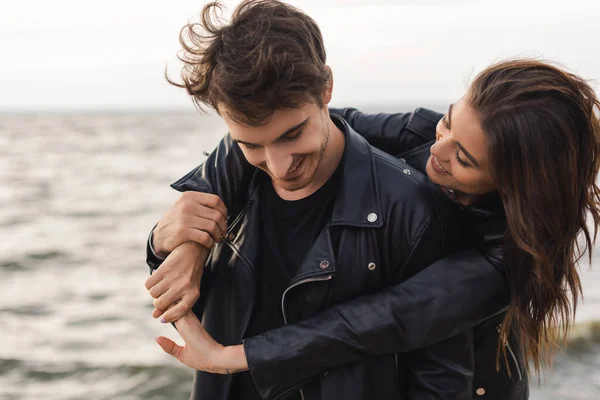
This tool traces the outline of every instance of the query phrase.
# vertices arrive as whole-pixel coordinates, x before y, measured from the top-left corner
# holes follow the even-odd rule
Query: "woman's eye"
[[[470,166],[469,164],[462,160],[459,156],[459,149],[457,149],[455,153],[455,158],[456,160],[459,164],[460,165],[465,168],[469,168]]]

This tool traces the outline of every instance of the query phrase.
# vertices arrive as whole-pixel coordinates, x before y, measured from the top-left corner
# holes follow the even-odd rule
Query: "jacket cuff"
[[[308,363],[296,354],[304,344],[304,340],[287,336],[286,345],[279,340],[277,335],[272,337],[268,332],[260,335],[244,339],[243,343],[250,375],[261,398],[265,400],[276,400],[286,398],[289,394],[298,392],[304,384],[323,374],[319,370],[319,366]],[[279,362],[289,358],[295,358],[293,363]],[[299,373],[301,371],[311,371],[311,374]],[[288,377],[294,377],[291,381]],[[293,333],[293,329],[288,332]],[[303,343],[296,346],[299,342]]]
[[[150,269],[150,273],[156,270],[162,264],[165,259],[159,256],[154,249],[152,245],[152,240],[154,228],[150,232],[147,242],[146,251],[146,262]]]

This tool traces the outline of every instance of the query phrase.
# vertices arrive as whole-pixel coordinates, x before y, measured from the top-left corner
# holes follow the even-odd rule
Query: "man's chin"
[[[291,181],[274,180],[274,184],[279,188],[285,191],[289,192],[293,192],[301,190],[305,188],[310,184],[310,180],[306,181],[305,180]]]

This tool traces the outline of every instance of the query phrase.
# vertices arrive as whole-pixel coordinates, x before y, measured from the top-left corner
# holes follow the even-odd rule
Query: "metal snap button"
[[[486,395],[485,394],[486,392],[484,388],[479,388],[476,390],[476,394],[480,396]]]
[[[376,268],[376,264],[374,262],[370,262],[368,265],[368,269],[371,271],[375,270]]]
[[[403,172],[408,175],[412,174],[411,173],[411,172],[408,168],[404,168],[406,169],[403,169]]]
[[[403,158],[399,158],[399,161],[404,162],[405,162],[407,161]]]
[[[329,262],[325,260],[323,261],[321,261],[320,265],[319,265],[321,269],[327,269],[329,266]]]
[[[372,223],[376,222],[378,218],[377,214],[373,213],[369,213],[367,217],[367,220]]]

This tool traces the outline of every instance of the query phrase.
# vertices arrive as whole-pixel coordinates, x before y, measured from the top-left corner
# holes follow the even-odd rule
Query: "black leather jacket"
[[[281,305],[286,325],[310,318],[331,307],[368,294],[373,294],[408,279],[435,261],[457,249],[457,207],[422,174],[405,163],[371,146],[340,117],[332,116],[334,121],[345,134],[345,146],[339,184],[330,221],[315,241],[283,295]],[[301,390],[305,400],[424,399],[470,399],[474,365],[472,332],[468,331],[431,345],[408,352],[400,357],[388,348],[364,349],[351,362],[316,377],[307,370],[300,373],[308,376],[287,390]],[[241,343],[252,312],[256,287],[256,255],[260,238],[258,234],[260,194],[254,178],[245,189],[245,202],[229,225],[228,240],[214,247],[203,275],[200,300],[193,309],[209,333],[219,342],[226,345]],[[228,135],[213,155],[205,163],[188,174],[173,185],[178,190],[197,190],[218,177],[236,178],[228,168],[228,156],[236,145]],[[194,399],[227,399],[231,377],[197,372],[192,395]],[[278,394],[258,387],[265,398],[285,397],[286,391]],[[285,340],[289,345],[299,340],[293,329]],[[405,380],[400,385],[398,376]]]
[[[252,376],[262,396],[268,399],[281,397],[303,385],[305,398],[410,398],[421,399],[438,398],[525,399],[529,390],[514,337],[510,339],[509,360],[513,376],[509,378],[505,370],[495,371],[497,328],[502,318],[501,312],[509,300],[509,287],[503,271],[499,241],[504,229],[502,209],[494,197],[484,207],[463,209],[461,217],[470,245],[478,248],[454,254],[421,271],[422,265],[417,265],[401,279],[378,279],[375,287],[359,283],[354,293],[341,293],[332,298],[332,285],[337,279],[313,267],[304,272],[310,281],[308,287],[310,294],[303,297],[304,287],[297,289],[293,281],[289,292],[299,299],[290,301],[303,306],[293,311],[295,323],[244,341]],[[243,187],[252,186],[250,168],[236,146],[227,137],[206,162],[173,185],[180,190],[198,190],[220,194],[230,211],[229,250],[223,246],[217,247],[203,279],[202,298],[194,308],[212,334],[224,344],[238,343],[249,314],[231,313],[230,309],[243,310],[240,303],[253,297],[252,268],[233,268],[246,257],[241,254],[223,257],[223,251],[239,251],[252,237],[245,232],[254,224],[248,217],[255,194],[247,201]],[[413,114],[366,115],[353,110],[337,110],[373,144],[405,159],[411,165],[423,169],[440,115],[420,108]],[[203,398],[200,393],[225,399],[229,378],[197,373],[194,398]],[[351,248],[331,255],[331,248],[307,257],[308,263],[316,264],[323,254],[335,261],[334,269],[345,264],[361,267],[371,258]],[[422,179],[414,169],[405,168],[402,160],[396,166],[394,186],[401,187],[405,179],[397,169],[410,170],[411,178]],[[212,310],[208,305],[223,300],[222,293],[228,293],[227,312]],[[211,327],[211,318],[225,321],[230,328],[226,333]],[[469,378],[471,368],[475,369],[475,381],[466,394],[460,388]],[[228,284],[235,284],[235,290],[215,282],[215,276],[225,276]],[[364,174],[365,163],[360,163],[350,174]],[[148,264],[155,269],[160,263],[149,253]],[[435,243],[428,241],[427,250],[435,251]],[[346,260],[339,259],[346,250],[351,256]],[[395,380],[385,381],[391,370]],[[410,259],[410,263],[422,264],[423,260]],[[240,269],[246,271],[236,284]],[[217,268],[216,260],[228,259]],[[400,359],[389,354],[405,353]],[[395,251],[399,245],[386,242]],[[357,294],[372,294],[351,300]],[[468,362],[465,358],[474,358],[474,366]],[[397,216],[401,222],[408,216]],[[358,280],[372,278],[367,274]],[[374,155],[362,154],[369,160]]]

